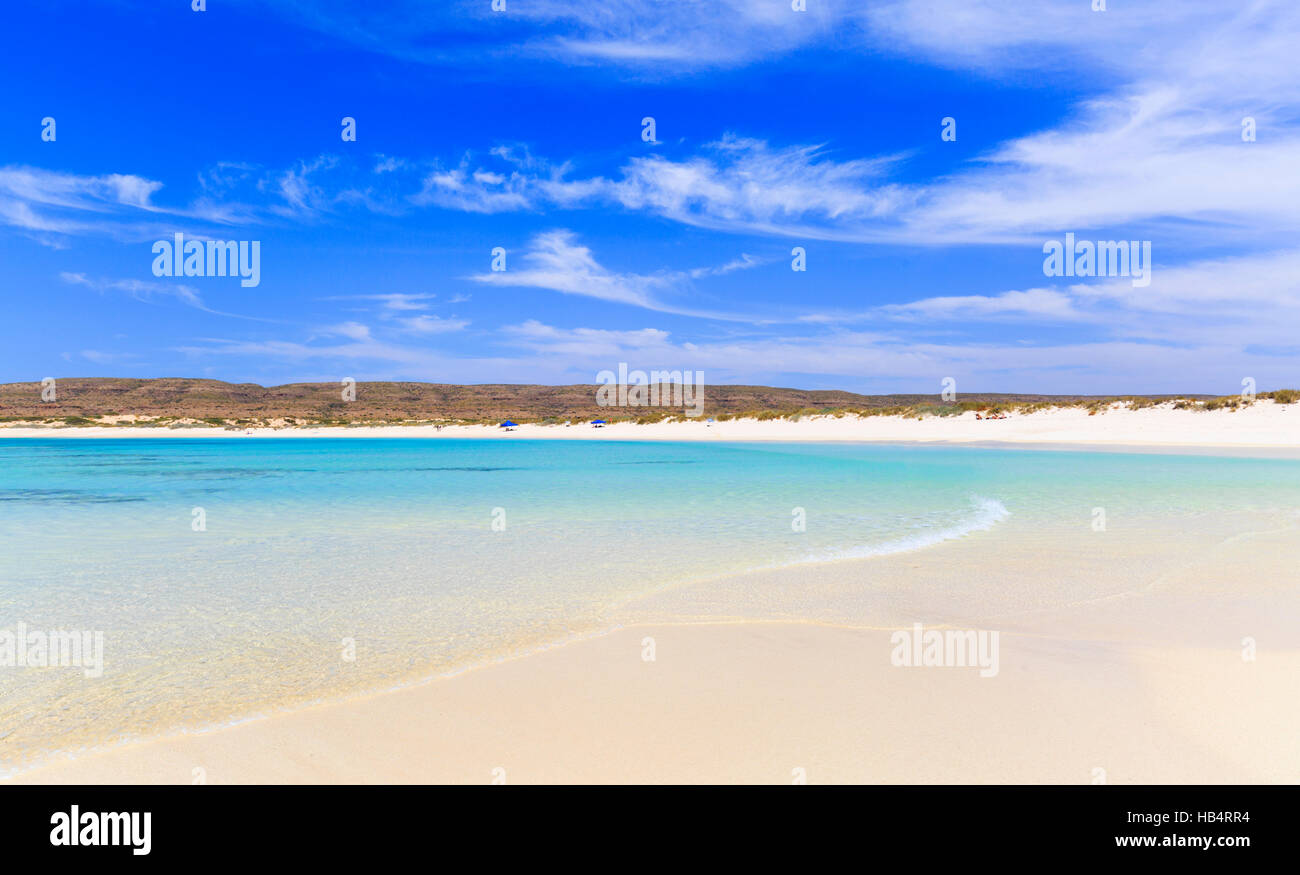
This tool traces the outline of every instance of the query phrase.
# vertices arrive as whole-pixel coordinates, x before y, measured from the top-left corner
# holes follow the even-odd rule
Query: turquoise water
[[[0,439],[0,628],[103,631],[103,676],[90,678],[76,668],[0,668],[0,768],[15,769],[43,755],[159,732],[206,727],[284,707],[412,681],[602,629],[613,607],[667,586],[751,569],[927,549],[961,537],[996,537],[1011,524],[1086,525],[1099,505],[1113,519],[1195,520],[1226,511],[1293,514],[1300,503],[1300,461],[896,446],[340,438],[67,439]],[[795,530],[799,507],[807,526]]]

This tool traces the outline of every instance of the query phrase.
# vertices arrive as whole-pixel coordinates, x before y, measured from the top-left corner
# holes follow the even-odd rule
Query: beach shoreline
[[[360,694],[196,732],[153,737],[46,760],[6,780],[18,784],[253,783],[792,783],[1099,783],[1293,783],[1300,780],[1300,704],[1291,693],[1300,664],[1300,610],[1285,581],[1295,561],[1300,517],[1245,531],[1118,530],[1101,541],[1086,525],[1026,538],[1035,526],[983,532],[924,549],[871,558],[747,572],[662,590],[629,603],[600,631],[385,691]],[[893,659],[894,635],[917,622],[933,629],[1000,629],[999,670],[985,678],[976,667],[900,667]],[[1074,593],[1081,582],[1103,579],[1106,585],[1082,600],[1025,599],[1037,587]],[[1250,659],[1243,657],[1243,636],[1250,636]]]
[[[213,427],[83,426],[38,428],[17,425],[0,428],[0,438],[437,438],[523,440],[889,443],[1059,449],[1105,448],[1149,452],[1180,449],[1300,451],[1300,404],[1280,404],[1269,400],[1235,410],[1196,411],[1178,410],[1167,404],[1134,410],[1119,406],[1093,415],[1083,408],[1062,407],[1028,413],[1012,412],[1002,420],[976,419],[975,413],[917,419],[892,416],[818,415],[795,420],[735,419],[713,422],[706,419],[642,424],[618,421],[598,428],[586,423],[567,425],[520,424],[509,429],[485,425],[396,425],[329,427],[297,426],[232,429]]]

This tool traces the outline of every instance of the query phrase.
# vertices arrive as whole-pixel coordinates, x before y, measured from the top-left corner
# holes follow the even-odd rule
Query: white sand
[[[1227,527],[1215,519],[1196,532],[1172,524],[1096,533],[1084,523],[1048,533],[1008,526],[912,553],[754,573],[671,589],[623,607],[622,626],[607,634],[406,689],[314,707],[207,733],[144,741],[41,767],[20,776],[20,782],[190,783],[198,768],[211,783],[286,782],[490,782],[500,768],[508,782],[790,782],[801,768],[810,783],[1091,783],[1103,774],[1108,783],[1300,782],[1300,602],[1294,580],[1300,549],[1300,514],[1255,525],[1245,516]],[[891,630],[912,624],[1001,631],[999,673],[982,679],[973,668],[897,667],[891,663]],[[1243,659],[1244,638],[1257,642],[1256,659]],[[644,661],[645,638],[654,638],[655,660]]]
[[[1295,782],[1300,776],[1293,679],[1300,663],[1294,652],[1249,665],[1235,651],[1155,650],[1009,636],[1002,645],[1008,665],[997,678],[982,679],[963,669],[896,669],[880,656],[889,652],[888,632],[795,625],[740,625],[637,627],[422,687],[303,711],[225,730],[126,747],[25,774],[22,783],[191,783],[198,767],[210,783],[490,783],[499,767],[509,783],[731,782],[790,783],[799,768],[811,783],[1090,783],[1102,768],[1108,783]],[[641,640],[656,638],[656,662],[641,661]]]
[[[9,427],[0,430],[2,437],[300,437],[312,436],[603,440],[920,442],[1050,444],[1126,447],[1300,448],[1300,403],[1285,405],[1263,400],[1237,410],[1198,411],[1173,409],[1172,402],[1136,411],[1117,406],[1095,416],[1080,408],[1058,408],[1027,414],[1011,414],[1004,420],[977,420],[974,413],[917,420],[894,416],[856,417],[817,416],[798,420],[733,420],[709,424],[703,420],[652,424],[615,423],[598,429],[586,423],[571,426],[523,424],[510,431],[491,426],[410,426],[255,429],[240,432],[216,428],[81,427],[53,428]]]

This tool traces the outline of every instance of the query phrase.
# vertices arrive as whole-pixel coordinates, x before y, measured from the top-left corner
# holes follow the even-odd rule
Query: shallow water
[[[1300,462],[1288,460],[865,445],[652,443],[370,438],[196,439],[0,439],[0,629],[103,631],[103,674],[89,678],[81,667],[0,667],[0,768],[15,769],[46,755],[159,732],[202,728],[361,690],[386,688],[600,630],[616,605],[665,587],[752,569],[932,549],[950,540],[1042,526],[1090,525],[1100,507],[1108,520],[1199,524],[1219,513],[1292,514],[1300,504]]]

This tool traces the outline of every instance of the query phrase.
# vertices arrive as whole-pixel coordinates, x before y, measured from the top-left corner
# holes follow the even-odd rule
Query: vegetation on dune
[[[1200,405],[1200,409],[1207,411],[1222,409],[1226,408],[1235,410],[1243,403],[1242,399],[1236,396],[1224,396],[1226,397],[1215,398],[1204,402]]]
[[[1300,401],[1300,390],[1284,389],[1258,394],[1257,399],[1240,396],[1063,396],[968,393],[953,401],[922,395],[867,396],[837,391],[809,391],[757,386],[704,386],[702,415],[688,416],[682,406],[606,407],[598,405],[594,386],[456,385],[408,383],[357,383],[355,401],[341,401],[335,384],[296,384],[274,387],[169,378],[156,380],[60,379],[58,402],[40,403],[40,384],[0,384],[0,422],[52,427],[102,426],[171,428],[208,427],[236,431],[251,428],[479,425],[496,425],[504,419],[553,427],[584,425],[595,419],[639,423],[725,421],[744,419],[763,421],[886,416],[921,420],[976,414],[983,417],[1026,416],[1056,409],[1082,409],[1092,416],[1115,410],[1137,411],[1163,405],[1185,411],[1241,410],[1262,399],[1288,405]]]

